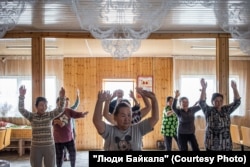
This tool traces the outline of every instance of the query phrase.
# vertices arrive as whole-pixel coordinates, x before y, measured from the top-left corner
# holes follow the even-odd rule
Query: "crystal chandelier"
[[[138,50],[141,44],[141,40],[131,39],[104,39],[106,40],[102,40],[102,45],[104,50],[109,53],[116,59],[117,59],[121,60],[126,59],[131,56],[132,53]]]
[[[192,7],[198,5],[203,5],[205,7],[213,7],[214,1],[216,0],[178,0],[178,3],[181,4],[183,3],[184,4],[187,6]]]
[[[247,54],[250,54],[250,18],[249,20],[250,12],[250,0],[234,1],[230,3],[223,3],[223,0],[218,0],[216,4],[215,2],[214,8],[215,14],[220,27],[225,31],[229,33],[230,33],[233,38],[238,40],[240,47],[241,51]],[[221,9],[225,9],[226,10],[221,10]]]
[[[25,5],[25,0],[1,0],[0,3],[0,38],[2,38],[5,34],[8,31],[14,28],[18,21],[20,16],[24,9]]]
[[[240,39],[239,42],[240,50],[244,53],[248,55],[250,55],[250,39]]]
[[[123,55],[127,57],[137,50],[140,45],[138,41],[144,39],[148,38],[149,35],[160,28],[165,17],[167,12],[171,7],[174,0],[91,0],[93,1],[85,0],[73,0],[73,8],[77,16],[82,29],[89,31],[95,39],[101,39],[104,50],[112,54],[113,56],[121,58]],[[120,42],[124,39],[124,42]],[[115,46],[110,46],[113,44]],[[119,43],[117,46],[117,42]],[[118,50],[118,46],[120,47]]]

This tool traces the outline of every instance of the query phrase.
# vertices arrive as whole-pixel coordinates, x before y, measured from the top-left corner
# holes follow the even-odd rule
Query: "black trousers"
[[[174,137],[168,136],[164,136],[164,140],[166,147],[166,151],[172,151],[172,139],[174,138],[178,146],[179,149],[179,146],[177,136],[172,136]]]
[[[200,151],[197,140],[195,136],[195,134],[178,134],[178,141],[180,149],[180,151],[188,151],[188,142],[191,145],[192,151]]]

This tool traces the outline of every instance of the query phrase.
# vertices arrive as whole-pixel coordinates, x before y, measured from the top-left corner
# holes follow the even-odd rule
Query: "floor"
[[[18,151],[10,151],[12,152],[6,151],[0,151],[0,159],[2,160],[6,160],[10,162],[10,167],[30,167],[29,156],[29,151],[25,151],[27,152],[22,156],[19,156],[17,152]],[[89,165],[89,152],[87,151],[77,151],[76,160],[76,166],[74,167],[88,167]],[[64,167],[70,167],[70,162],[68,161],[64,161],[63,166]],[[248,148],[244,148],[245,151],[250,151],[250,149]],[[234,149],[234,151],[239,151],[241,150],[239,147],[238,149]],[[1,163],[0,162],[0,167],[1,167]],[[200,150],[203,151],[205,150]]]
[[[5,151],[1,151],[3,152],[0,152],[0,159],[2,160],[6,160],[10,162],[10,167],[30,167],[29,157],[29,153],[30,152],[26,151],[25,155],[21,156],[20,157],[16,151],[9,152]],[[74,167],[86,167],[90,166],[88,164],[88,151],[78,151],[76,156],[76,166]],[[63,166],[64,167],[70,167],[70,162],[68,161],[64,161]]]

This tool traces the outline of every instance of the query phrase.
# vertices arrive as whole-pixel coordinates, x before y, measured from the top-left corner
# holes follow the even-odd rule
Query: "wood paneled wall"
[[[160,116],[161,118],[163,108],[165,104],[165,97],[173,93],[173,62],[172,58],[131,58],[124,60],[118,60],[111,58],[64,58],[64,86],[69,97],[75,97],[75,91],[78,87],[80,91],[80,98],[81,102],[78,111],[89,111],[89,114],[84,119],[78,119],[76,123],[77,129],[77,135],[76,142],[78,150],[84,150],[103,149],[103,139],[97,132],[92,122],[93,113],[97,97],[98,91],[102,89],[102,80],[106,78],[129,78],[136,79],[138,75],[152,75],[154,84],[153,90],[157,96],[160,112]],[[163,138],[160,133],[161,123],[161,119],[157,124],[152,132],[143,137],[143,145],[145,149],[156,148],[156,141]],[[138,100],[143,104],[141,99]]]

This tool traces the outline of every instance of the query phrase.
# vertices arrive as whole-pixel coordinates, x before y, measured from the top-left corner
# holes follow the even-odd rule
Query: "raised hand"
[[[207,87],[207,81],[206,83],[204,78],[202,78],[200,82],[201,84],[202,89],[206,89]]]
[[[65,90],[62,86],[61,89],[59,92],[59,97],[60,97],[64,98],[65,96]]]
[[[237,85],[235,81],[233,80],[231,80],[231,85],[232,89],[237,89]]]
[[[136,87],[136,92],[140,94],[143,90],[144,89],[140,87]]]
[[[78,98],[80,94],[80,93],[79,89],[77,89],[76,91]]]
[[[134,93],[131,89],[130,92],[129,96],[133,99],[135,98]]]
[[[111,98],[111,99],[115,99],[113,98],[117,97],[117,90],[115,90],[112,95]]]
[[[144,90],[142,90],[141,93],[141,95],[143,95],[151,99],[155,99],[156,97],[154,93],[150,91]]]
[[[102,90],[98,92],[98,101],[104,102],[107,98],[107,92]]]
[[[177,98],[181,95],[180,94],[179,90],[176,90],[175,93],[175,98]]]
[[[20,96],[25,96],[26,92],[26,89],[24,85],[21,85],[19,89],[19,92]]]
[[[86,112],[82,112],[82,116],[80,117],[85,117],[89,112],[87,110]]]
[[[111,101],[112,100],[112,96],[110,92],[111,91],[105,91],[106,97],[106,101]]]

